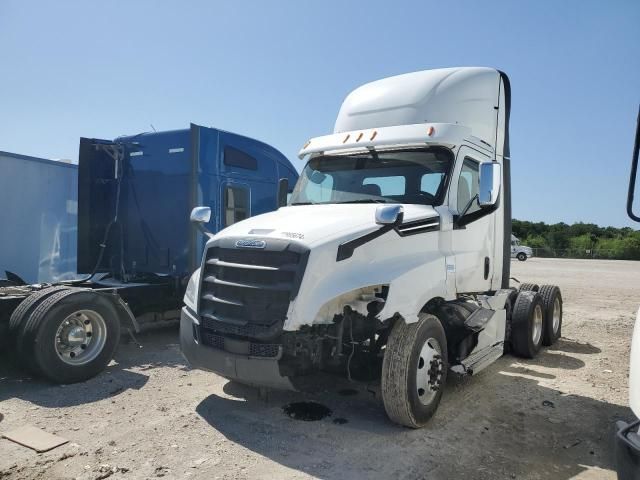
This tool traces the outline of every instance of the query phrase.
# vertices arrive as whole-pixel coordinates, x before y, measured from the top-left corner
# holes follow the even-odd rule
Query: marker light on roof
[[[430,126],[427,131],[428,136],[433,136],[435,132],[435,128],[432,126]]]
[[[310,139],[303,147],[303,149],[305,149],[310,145],[311,141]]]
[[[371,136],[370,139],[371,142],[377,135],[377,131],[374,131]]]
[[[361,139],[363,135],[363,133],[361,132],[356,139],[356,140],[358,143]]]
[[[350,137],[350,134],[347,134],[342,143],[343,143],[343,144],[347,142]]]

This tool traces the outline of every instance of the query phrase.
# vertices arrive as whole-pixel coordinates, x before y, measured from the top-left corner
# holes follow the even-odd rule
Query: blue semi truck
[[[192,124],[188,129],[140,134],[109,140],[82,138],[80,142],[77,183],[77,278],[53,283],[29,283],[10,273],[0,286],[0,348],[7,351],[35,374],[59,383],[72,383],[87,379],[102,371],[113,356],[122,328],[138,331],[147,323],[178,318],[184,292],[190,275],[199,265],[207,233],[188,220],[194,206],[208,205],[213,213],[206,224],[207,230],[216,232],[250,216],[274,210],[285,204],[298,176],[294,167],[279,150],[257,140],[221,130]],[[41,212],[22,211],[23,216],[36,222]],[[19,178],[10,178],[15,185],[23,181]]]

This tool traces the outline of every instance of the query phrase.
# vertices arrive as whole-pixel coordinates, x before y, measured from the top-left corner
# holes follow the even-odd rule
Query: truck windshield
[[[440,205],[443,199],[452,163],[452,155],[449,150],[442,148],[410,149],[331,156],[327,155],[311,158],[302,172],[291,197],[290,205],[298,205],[340,203],[394,203]]]

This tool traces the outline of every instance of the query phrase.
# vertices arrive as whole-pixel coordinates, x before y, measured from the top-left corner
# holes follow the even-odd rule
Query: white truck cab
[[[511,237],[511,258],[516,258],[520,261],[525,261],[533,256],[533,251],[530,247],[521,245],[519,239],[512,234]]]
[[[616,467],[619,480],[640,480],[640,308],[637,313],[631,343],[629,377],[629,405],[635,417],[630,422],[618,421],[616,427],[615,441],[616,451]],[[627,214],[634,221],[640,223],[640,216],[634,209],[635,186],[638,174],[638,160],[640,152],[640,108],[639,106],[632,159],[629,185],[627,199]]]
[[[411,427],[423,426],[437,409],[449,369],[460,374],[475,374],[501,356],[507,346],[519,355],[534,357],[543,344],[551,344],[561,335],[562,303],[559,287],[530,285],[529,292],[509,288],[511,226],[509,136],[510,85],[506,75],[494,69],[474,67],[422,71],[379,80],[357,88],[343,101],[333,133],[306,141],[298,156],[307,161],[287,206],[269,214],[256,216],[228,227],[209,239],[200,269],[193,274],[185,298],[181,322],[181,347],[190,364],[257,387],[301,388],[311,373],[321,370],[350,374],[354,360],[378,367],[385,410],[393,421]]]

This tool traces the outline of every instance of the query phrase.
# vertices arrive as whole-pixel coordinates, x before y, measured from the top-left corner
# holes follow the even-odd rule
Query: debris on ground
[[[34,450],[39,453],[46,452],[67,443],[69,440],[64,438],[47,432],[39,428],[31,426],[23,426],[3,434],[3,437],[18,444]]]

